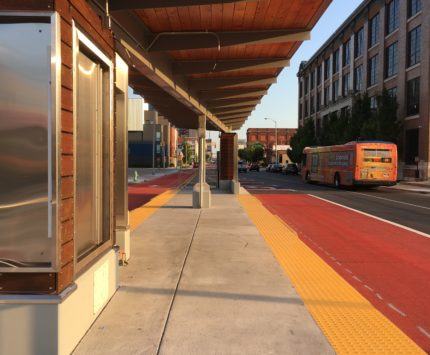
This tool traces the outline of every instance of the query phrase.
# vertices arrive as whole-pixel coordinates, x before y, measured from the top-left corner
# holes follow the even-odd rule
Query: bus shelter
[[[116,246],[124,248],[130,239],[127,205],[127,91],[130,86],[176,127],[199,129],[200,149],[204,150],[206,130],[221,131],[221,178],[224,189],[237,191],[237,138],[234,132],[242,126],[304,40],[309,39],[311,30],[329,4],[330,0],[139,0],[5,0],[0,2],[0,74],[3,84],[0,89],[0,276],[0,354],[14,348],[14,354],[41,353],[45,354],[70,353],[118,287]],[[210,207],[210,190],[204,180],[205,174],[204,154],[201,153],[200,178],[193,197],[194,208]]]

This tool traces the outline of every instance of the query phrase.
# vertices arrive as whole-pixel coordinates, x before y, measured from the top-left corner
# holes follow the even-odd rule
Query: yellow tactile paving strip
[[[411,339],[374,307],[315,253],[301,241],[294,230],[288,226],[279,218],[270,213],[256,198],[250,195],[239,195],[239,200],[287,274],[313,317],[335,350],[339,354],[426,354]]]
[[[142,223],[155,213],[158,209],[164,205],[181,190],[182,187],[187,185],[195,176],[195,173],[182,184],[180,188],[176,189],[170,189],[166,191],[155,197],[148,202],[146,204],[131,211],[129,215],[129,222],[131,231],[133,231]]]

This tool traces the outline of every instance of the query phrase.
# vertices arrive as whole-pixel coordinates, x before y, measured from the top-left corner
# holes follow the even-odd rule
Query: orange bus
[[[357,142],[350,142],[343,145],[314,147],[306,147],[303,152],[302,166],[301,171],[303,179],[309,182],[319,182],[327,184],[332,184],[337,187],[342,186],[362,185],[373,186],[391,186],[396,184],[397,174],[397,147],[394,143],[373,141],[359,141]]]

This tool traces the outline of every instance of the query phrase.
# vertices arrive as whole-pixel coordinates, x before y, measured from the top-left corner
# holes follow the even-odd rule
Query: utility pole
[[[274,122],[275,124],[275,156],[276,164],[278,164],[278,153],[277,144],[278,140],[277,131],[277,121],[273,119],[269,118],[263,118],[266,120],[270,120]]]

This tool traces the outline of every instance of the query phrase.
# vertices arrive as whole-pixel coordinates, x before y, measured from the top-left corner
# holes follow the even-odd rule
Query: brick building
[[[291,138],[293,137],[297,130],[298,129],[286,128],[277,128],[277,132],[275,132],[275,128],[249,128],[247,131],[247,145],[248,147],[255,143],[259,143],[264,146],[266,151],[266,155],[268,162],[272,162],[275,154],[274,153],[276,137],[277,136],[278,155],[280,163],[285,163],[289,160],[286,152],[290,145]]]
[[[298,74],[299,86],[299,126],[303,125],[304,121],[309,118],[314,119],[317,135],[322,129],[330,113],[350,109],[352,102],[352,93],[368,93],[372,106],[376,107],[376,96],[385,87],[390,94],[397,97],[399,118],[403,123],[404,130],[399,141],[401,152],[399,159],[399,178],[414,178],[418,165],[420,179],[429,179],[429,77],[430,3],[421,0],[393,1],[366,0],[356,9],[309,61],[302,63]]]

